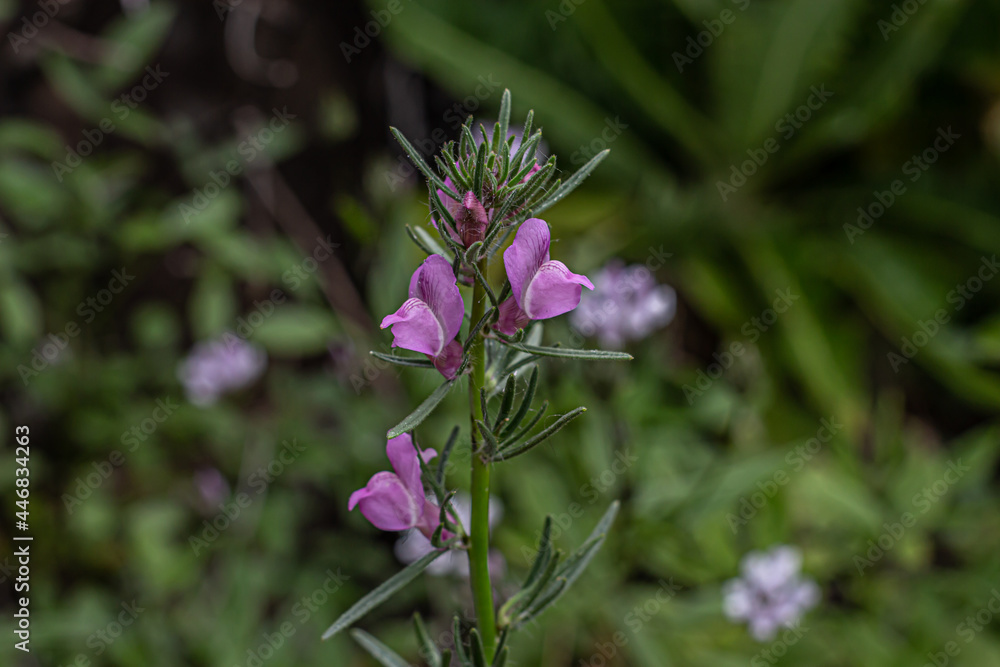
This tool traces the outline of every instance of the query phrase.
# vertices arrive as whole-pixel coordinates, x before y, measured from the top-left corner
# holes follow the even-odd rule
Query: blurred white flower
[[[673,319],[676,308],[676,294],[672,287],[658,284],[650,271],[644,266],[639,264],[627,266],[620,260],[612,260],[595,275],[593,281],[595,288],[592,292],[584,292],[580,304],[571,314],[571,325],[584,336],[596,336],[603,347],[619,349],[629,341],[641,340]]]
[[[407,564],[414,562],[434,550],[430,540],[417,529],[411,529],[404,532],[395,545],[395,554],[402,563]],[[453,575],[467,578],[469,574],[468,555],[462,551],[451,550],[433,562],[426,570],[430,575],[441,576]],[[471,516],[471,498],[466,494],[459,494],[452,500],[452,508],[466,530],[470,530]],[[489,557],[491,575],[495,578],[502,576],[506,568],[505,560],[498,551],[492,550]],[[496,498],[491,495],[489,503],[489,520],[491,531],[503,516],[503,504]]]
[[[723,587],[724,612],[731,621],[746,621],[751,635],[760,642],[771,640],[780,628],[793,626],[808,609],[816,605],[820,598],[820,590],[815,582],[800,575],[801,555],[797,548],[786,546],[778,546],[767,552],[754,551],[746,555],[741,562],[742,576],[728,581]]]
[[[178,370],[178,377],[184,385],[188,401],[199,406],[206,406],[214,404],[222,394],[240,389],[252,383],[263,373],[267,363],[266,353],[261,349],[232,334],[225,334],[221,339],[196,344],[188,356],[181,364]]]

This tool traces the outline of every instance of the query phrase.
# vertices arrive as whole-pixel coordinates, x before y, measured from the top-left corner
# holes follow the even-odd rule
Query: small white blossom
[[[732,621],[746,621],[751,635],[758,641],[767,641],[773,638],[780,628],[793,626],[808,609],[816,605],[820,598],[820,590],[815,582],[800,575],[801,555],[797,548],[786,546],[778,546],[767,552],[754,551],[746,555],[741,562],[742,576],[728,581],[723,588],[725,614]]]

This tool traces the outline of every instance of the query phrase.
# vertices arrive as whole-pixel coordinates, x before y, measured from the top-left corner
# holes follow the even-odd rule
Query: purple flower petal
[[[444,345],[444,333],[441,323],[427,304],[417,298],[410,298],[394,314],[386,316],[381,323],[381,328],[392,326],[392,331],[394,336],[393,347],[400,347],[433,356],[439,354]]]
[[[386,448],[387,456],[396,473],[413,497],[421,499],[425,496],[421,479],[421,469],[417,451],[413,444],[412,437],[408,434],[403,434],[388,441]]]
[[[493,327],[505,335],[513,335],[518,329],[523,328],[529,323],[531,318],[522,310],[513,297],[510,297],[499,304],[499,320]]]
[[[354,492],[349,499],[348,509],[353,510],[356,506],[368,520],[379,529],[389,531],[400,531],[416,528],[427,535],[432,535],[439,522],[439,509],[426,498],[421,479],[420,458],[427,462],[437,455],[432,448],[418,453],[409,434],[404,434],[388,441],[386,451],[395,473],[385,471],[375,474],[364,488]]]
[[[504,252],[504,263],[509,281],[510,281],[514,298],[519,306],[523,307],[523,297],[528,285],[544,262],[549,261],[550,232],[546,221],[536,218],[530,218],[521,224],[510,247]]]
[[[410,298],[393,314],[385,317],[380,328],[392,327],[394,337],[393,346],[420,352],[435,358],[441,354],[447,344],[454,339],[460,330],[465,310],[463,301],[450,264],[440,255],[431,255],[414,273],[411,279],[409,291]]]
[[[462,344],[458,340],[454,340],[446,346],[440,355],[432,358],[435,368],[447,379],[451,380],[455,378],[458,370],[462,362],[464,351]]]
[[[504,333],[524,326],[525,317],[532,319],[546,319],[571,311],[579,304],[583,285],[593,290],[593,284],[584,276],[572,273],[562,262],[549,260],[550,232],[547,223],[540,219],[532,218],[525,221],[518,230],[514,241],[504,254],[504,263],[511,286],[514,300],[520,312],[514,311],[510,304],[501,313],[501,319],[496,328]]]
[[[446,342],[453,340],[461,328],[465,310],[464,303],[450,263],[444,257],[435,254],[428,257],[414,274],[411,283],[409,296],[418,298],[427,304],[442,324]]]
[[[421,520],[423,513],[423,499],[414,498],[405,484],[397,475],[387,472],[379,472],[371,478],[366,487],[354,492],[349,499],[349,511],[359,506],[361,513],[377,528],[387,531],[401,531],[416,526]]]
[[[573,310],[579,304],[583,285],[593,290],[593,283],[585,276],[573,273],[560,261],[547,261],[541,265],[526,289],[520,305],[531,319],[545,319],[557,316]]]

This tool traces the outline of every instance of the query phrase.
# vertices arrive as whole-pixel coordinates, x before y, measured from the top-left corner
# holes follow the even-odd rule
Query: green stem
[[[471,489],[472,505],[470,533],[471,542],[469,551],[471,583],[479,629],[488,661],[492,661],[496,643],[496,628],[494,604],[489,568],[489,526],[490,466],[481,457],[482,440],[475,420],[484,420],[479,390],[485,385],[485,373],[486,361],[482,335],[477,335],[470,348],[471,360],[471,374],[469,384],[469,393],[471,416],[471,439],[472,457]],[[474,289],[471,322],[477,323],[485,313],[486,291],[477,280]],[[479,261],[479,270],[486,276],[486,259]]]

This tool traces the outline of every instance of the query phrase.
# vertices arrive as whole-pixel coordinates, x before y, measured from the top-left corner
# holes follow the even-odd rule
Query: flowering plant
[[[357,508],[378,529],[393,531],[418,531],[434,548],[356,603],[325,632],[324,639],[342,631],[408,583],[443,555],[467,551],[476,622],[464,643],[459,618],[455,619],[455,654],[464,667],[504,666],[512,634],[552,605],[580,575],[603,542],[618,509],[613,502],[587,541],[566,557],[551,541],[551,516],[545,520],[536,558],[520,589],[497,609],[490,577],[490,480],[494,465],[528,452],[586,411],[580,406],[538,429],[549,402],[532,408],[538,382],[538,361],[545,356],[595,360],[628,360],[631,356],[621,352],[541,346],[541,327],[536,322],[572,311],[580,302],[583,288],[594,289],[591,281],[550,256],[551,235],[548,224],[537,216],[574,190],[608,154],[604,150],[564,182],[557,178],[555,156],[540,165],[535,154],[542,137],[540,129],[532,133],[533,112],[528,113],[520,138],[510,133],[510,92],[505,90],[492,134],[481,125],[476,137],[469,121],[462,127],[460,141],[445,144],[433,170],[411,144],[393,127],[393,134],[428,181],[431,219],[439,238],[420,228],[406,228],[411,238],[428,256],[412,275],[406,301],[380,324],[393,332],[393,345],[427,357],[371,353],[387,362],[439,372],[445,381],[407,417],[388,431],[387,455],[395,472],[379,472],[349,499],[349,510]],[[462,380],[467,380],[470,406],[471,514],[455,510],[446,477],[447,462],[459,439],[457,426],[440,453],[418,446],[414,431],[447,395]],[[432,667],[449,666],[452,653],[433,644],[418,614],[414,620],[422,655]],[[370,634],[354,629],[353,637],[383,665],[395,666],[408,664]],[[502,255],[506,278],[499,290],[490,281],[490,262],[514,235]],[[461,288],[472,288],[469,312]],[[520,385],[524,389],[520,401],[515,400]]]

